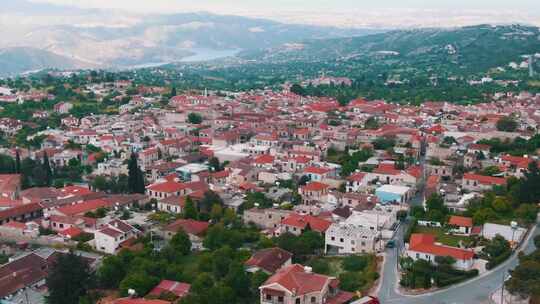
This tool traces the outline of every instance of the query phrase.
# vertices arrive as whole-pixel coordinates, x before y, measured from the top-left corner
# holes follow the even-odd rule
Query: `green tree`
[[[342,262],[342,267],[347,271],[360,271],[364,270],[367,266],[369,262],[368,258],[367,256],[351,255],[352,256],[345,257]]]
[[[107,289],[113,289],[117,288],[122,280],[126,274],[126,266],[121,258],[115,255],[107,257],[103,260],[102,266],[98,270],[97,274],[98,280],[100,287]]]
[[[119,284],[120,292],[122,296],[128,296],[128,290],[132,289],[136,291],[137,295],[142,296],[147,294],[153,287],[159,283],[159,278],[155,277],[141,271],[137,271],[128,274]]]
[[[537,206],[534,204],[523,204],[518,207],[518,208],[515,213],[517,217],[523,220],[527,223],[530,224],[536,222],[538,210]]]
[[[194,203],[190,196],[189,195],[185,198],[185,202],[182,214],[182,217],[186,219],[195,219],[195,221],[198,217],[198,213]]]
[[[16,151],[15,168],[15,173],[20,174],[21,172],[21,161],[20,156],[18,148]]]
[[[376,130],[377,129],[380,127],[379,123],[376,117],[372,116],[370,116],[366,121],[364,125],[365,128],[368,129]]]
[[[497,121],[496,126],[499,131],[512,132],[513,132],[517,129],[518,125],[518,124],[513,118],[509,116],[505,116]]]
[[[52,170],[50,166],[50,162],[47,153],[44,153],[43,162],[43,171],[45,172],[45,176],[44,185],[49,186],[53,185],[52,184],[53,176]]]
[[[138,157],[136,153],[132,153],[130,159],[128,163],[128,188],[131,193],[139,193],[144,194],[145,190],[143,174],[138,165]]]
[[[445,206],[444,201],[442,197],[436,193],[433,193],[426,201],[426,215],[429,220],[433,221],[444,222],[446,217],[449,212],[448,208]]]
[[[91,278],[89,266],[82,258],[70,252],[71,253],[60,255],[57,261],[52,268],[52,269],[46,280],[46,284],[50,293],[46,298],[47,303],[52,304],[69,304],[78,303],[81,297],[86,295],[91,283]]]
[[[250,280],[246,272],[242,263],[235,261],[230,264],[228,272],[224,279],[227,285],[232,288],[235,293],[237,298],[246,298],[250,296]]]
[[[290,91],[295,94],[302,96],[306,96],[307,94],[305,89],[300,85],[295,83],[291,86]]]
[[[106,177],[101,175],[97,175],[92,182],[92,188],[97,190],[100,191],[106,191],[110,189],[109,184]]]
[[[209,160],[209,166],[211,169],[211,170],[216,172],[224,170],[220,163],[218,158],[214,157],[211,157]]]
[[[191,248],[192,244],[190,240],[188,235],[183,230],[179,230],[172,238],[170,241],[169,246],[171,246],[174,250],[182,255],[187,255],[191,252]]]
[[[200,124],[203,120],[201,115],[196,113],[192,113],[194,112],[188,114],[188,122],[192,124]]]

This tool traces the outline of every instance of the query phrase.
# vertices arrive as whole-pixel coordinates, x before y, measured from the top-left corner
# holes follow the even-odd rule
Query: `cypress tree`
[[[17,148],[16,152],[15,169],[15,173],[20,174],[21,172],[21,163],[19,151]]]
[[[50,166],[50,164],[47,153],[45,151],[43,159],[43,169],[45,173],[45,182],[46,186],[51,186],[52,184],[53,175],[52,174],[52,170]]]
[[[145,191],[144,177],[142,172],[139,167],[137,161],[138,157],[136,153],[132,153],[128,165],[128,188],[130,193],[139,193],[143,194]]]

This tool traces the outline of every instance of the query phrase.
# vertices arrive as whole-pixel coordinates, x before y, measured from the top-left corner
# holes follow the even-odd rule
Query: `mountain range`
[[[377,32],[371,30],[285,24],[273,21],[235,16],[217,15],[202,12],[165,15],[137,15],[123,12],[73,8],[45,4],[41,4],[36,8],[22,0],[8,0],[0,15],[0,24],[3,28],[0,33],[5,38],[0,41],[0,62],[11,62],[0,69],[0,75],[10,75],[30,70],[46,68],[123,68],[154,63],[164,63],[180,61],[184,58],[209,50],[247,50],[272,48],[289,42],[308,40],[355,36]],[[36,15],[29,22],[28,15]],[[12,55],[19,52],[17,56]]]

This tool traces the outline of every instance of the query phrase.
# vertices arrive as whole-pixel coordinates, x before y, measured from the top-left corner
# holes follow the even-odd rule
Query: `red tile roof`
[[[413,233],[411,236],[409,244],[409,250],[419,252],[431,254],[437,256],[448,256],[452,257],[457,260],[467,260],[472,259],[474,255],[473,251],[448,246],[440,245],[435,245],[435,236],[430,234]]]
[[[0,220],[2,220],[10,218],[19,216],[25,214],[39,211],[43,209],[42,206],[38,203],[29,203],[31,204],[26,204],[18,206],[5,210],[0,211]]]
[[[463,177],[463,179],[470,180],[474,180],[480,183],[480,184],[491,185],[502,185],[506,184],[506,182],[505,178],[488,176],[480,175],[479,174],[465,173]]]
[[[166,182],[154,184],[147,187],[148,190],[151,190],[157,192],[174,193],[179,192],[187,188],[185,184],[173,181],[166,181]]]
[[[282,220],[280,224],[297,227],[301,229],[304,229],[309,226],[313,230],[319,232],[324,233],[332,223],[329,221],[316,217],[309,215],[300,215],[296,213],[292,213]]]
[[[64,206],[57,209],[57,211],[67,216],[83,214],[89,211],[93,211],[98,209],[103,208],[109,207],[110,204],[106,201],[102,199],[95,199],[72,205]]]
[[[293,264],[282,269],[268,279],[261,287],[264,291],[267,288],[271,289],[271,284],[278,284],[292,293],[294,292],[297,295],[303,295],[315,292],[319,292],[323,291],[333,278],[327,276],[309,272],[306,272],[303,266],[298,264]]]
[[[72,227],[68,228],[59,232],[59,234],[66,237],[73,238],[79,235],[83,232],[82,230],[76,227]]]
[[[163,228],[164,230],[176,232],[181,229],[185,232],[189,234],[201,236],[207,230],[209,226],[208,222],[192,220],[193,219],[179,219]]]
[[[381,164],[376,168],[373,171],[373,173],[389,175],[397,175],[401,173],[402,172],[394,167],[396,166],[392,163],[393,164]]]
[[[262,155],[261,155],[256,158],[255,157],[254,163],[257,164],[269,164],[273,163],[274,159],[274,156],[266,154]]]
[[[310,182],[304,186],[303,186],[300,188],[304,191],[322,191],[328,188],[329,188],[329,186],[323,183],[317,182]]]
[[[277,247],[265,249],[258,251],[251,256],[244,264],[249,267],[257,267],[262,269],[270,273],[273,273],[283,266],[288,260],[292,258],[292,254],[287,251]]]
[[[473,227],[473,222],[472,218],[460,216],[451,216],[449,220],[448,224],[453,225],[460,227]]]
[[[319,175],[325,174],[331,171],[331,170],[327,168],[324,168],[311,166],[309,167],[307,167],[304,169],[304,173],[321,174]]]
[[[178,297],[181,298],[187,295],[188,294],[191,287],[191,285],[186,283],[168,280],[162,280],[160,283],[149,292],[149,295],[155,296],[159,296],[163,293],[166,292],[170,292],[174,294]]]
[[[366,175],[367,174],[362,172],[358,172],[351,175],[346,179],[350,181],[354,181],[361,182],[363,180]]]

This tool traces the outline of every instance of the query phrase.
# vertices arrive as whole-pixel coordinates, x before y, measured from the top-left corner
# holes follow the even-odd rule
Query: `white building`
[[[348,254],[371,253],[375,252],[375,245],[378,238],[378,231],[370,229],[343,222],[341,223],[334,223],[328,228],[325,234],[325,254],[329,251],[336,251],[337,254]]]
[[[437,256],[442,257],[451,257],[455,259],[454,268],[462,270],[468,270],[472,268],[474,263],[474,251],[442,245],[435,242],[435,236],[430,234],[424,234],[416,233],[411,235],[410,241],[406,246],[407,249],[405,253],[407,256],[416,261],[420,259],[434,263],[436,263],[435,259]]]
[[[118,220],[113,220],[105,227],[95,232],[95,246],[96,250],[109,254],[115,254],[120,247],[121,244],[128,240],[137,236],[139,232],[136,228],[122,221]]]

